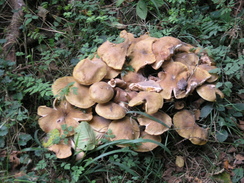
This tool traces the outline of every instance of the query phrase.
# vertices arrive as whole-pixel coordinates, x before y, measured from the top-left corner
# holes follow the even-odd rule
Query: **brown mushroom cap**
[[[139,152],[146,152],[151,151],[157,147],[158,145],[156,143],[150,142],[142,142],[139,146],[135,146],[137,147],[133,149],[136,151]],[[142,132],[141,133],[140,138],[144,139],[148,139],[153,140],[159,142],[161,142],[161,136],[159,135],[151,135],[147,133],[144,131]]]
[[[52,92],[54,96],[58,96],[57,97],[58,98],[62,97],[57,95],[59,95],[62,90],[63,89],[68,86],[68,84],[75,82],[75,79],[71,76],[66,76],[64,77],[63,77],[56,79],[52,85]]]
[[[70,140],[68,144],[63,143],[65,142],[58,143],[60,144],[55,144],[49,147],[48,146],[48,150],[55,152],[57,158],[62,159],[66,158],[72,155]]]
[[[187,79],[189,76],[189,72],[187,66],[179,62],[166,62],[168,63],[164,63],[162,67],[163,69],[164,70],[160,72],[159,71],[158,76],[160,79],[159,83],[163,90],[160,92],[161,96],[165,99],[170,99],[173,91],[174,91],[174,94],[176,94],[176,91],[184,91],[187,86]]]
[[[131,107],[139,105],[144,104],[144,107],[147,114],[153,114],[157,112],[161,107],[162,109],[163,103],[163,99],[159,93],[143,91],[141,91],[133,98],[129,101],[128,105]]]
[[[132,71],[128,72],[120,78],[122,78],[122,80],[123,80],[128,84],[140,82],[145,81],[148,79],[141,74],[136,72],[130,72]]]
[[[117,70],[121,70],[123,66],[126,59],[127,51],[134,37],[132,34],[125,32],[127,31],[122,31],[119,36],[125,39],[124,42],[118,44],[112,43],[108,41],[105,42],[98,48],[97,53],[102,59],[103,61],[107,63],[108,66],[112,68]]]
[[[73,74],[74,79],[79,83],[83,85],[90,85],[103,79],[107,73],[107,65],[101,59],[95,58],[92,60],[91,60],[87,58],[82,60],[74,67]]]
[[[145,126],[145,130],[144,131],[151,135],[160,135],[169,129],[169,126],[170,128],[172,124],[172,120],[171,117],[166,114],[167,113],[161,112],[157,112],[154,114],[151,115],[156,118],[166,125],[168,126],[168,127],[167,127],[162,124],[149,118],[142,115],[138,116],[137,120],[141,126]]]
[[[69,92],[66,96],[65,96],[68,102],[77,107],[85,109],[89,108],[95,104],[95,101],[90,97],[88,93],[89,93],[89,87],[87,86],[80,85],[79,83],[75,82],[72,87],[73,87],[74,90]]]
[[[195,123],[195,119],[193,114],[189,111],[187,110],[183,110],[178,112],[173,116],[173,120],[174,126],[178,134],[182,137],[190,140],[193,144],[198,145],[202,145],[206,144],[208,136],[208,133],[206,129],[200,127]]]
[[[126,116],[125,118],[118,120],[112,121],[109,126],[108,129],[112,131],[112,133],[115,137],[109,139],[112,141],[124,139],[129,140],[131,140],[139,138],[140,134],[140,131],[138,123],[133,119],[129,117]],[[121,147],[127,146],[125,145],[117,145]]]
[[[117,104],[113,102],[109,102],[105,104],[97,104],[95,108],[96,113],[101,116],[107,119],[116,120],[123,118],[126,114],[126,112],[124,108]]]
[[[198,66],[198,67],[207,71],[209,71],[218,67],[206,64],[202,64]],[[209,83],[215,82],[218,78],[218,74],[214,73],[210,73],[211,77],[206,81]]]
[[[152,64],[156,61],[156,59],[152,50],[152,45],[157,39],[158,38],[149,37],[140,41],[135,44],[131,54],[130,57],[132,58],[130,62],[130,64],[135,70],[135,72],[139,72],[137,71],[145,66],[145,65]]]
[[[91,85],[89,89],[89,95],[93,101],[97,102],[98,103],[106,103],[108,102],[113,98],[114,94],[114,89],[107,83],[103,81],[99,81],[101,82],[97,82]],[[87,96],[87,93],[86,94]]]
[[[156,61],[153,65],[152,67],[156,70],[159,68],[160,68],[164,61],[170,59],[171,57],[174,52],[174,50],[182,45],[182,43],[179,39],[169,36],[165,36],[160,38],[156,41],[153,43],[152,47],[154,55],[155,55]]]
[[[197,66],[199,63],[199,58],[196,54],[192,53],[188,53],[184,52],[185,53],[179,53],[175,54],[173,60],[176,62],[180,62],[186,65],[187,66]]]
[[[196,89],[197,93],[205,100],[212,102],[216,101],[216,97],[217,99],[216,94],[217,94],[222,98],[224,98],[224,94],[218,89],[216,88],[214,84],[205,84],[201,86]]]
[[[89,121],[90,126],[92,127],[94,131],[98,132],[102,132],[103,133],[107,132],[109,124],[111,123],[111,121],[100,116],[96,115],[94,115],[91,121]]]
[[[90,121],[92,118],[92,113],[84,113],[80,110],[74,108],[66,101],[61,101],[59,105],[57,106],[54,105],[54,109],[46,106],[39,106],[37,111],[38,115],[42,116],[38,121],[40,127],[44,132],[48,133],[52,130],[57,129],[59,130],[61,135],[63,134],[63,130],[61,126],[65,124],[69,127],[77,127],[79,124],[78,120],[79,121]],[[68,136],[73,135],[75,131],[69,131]]]

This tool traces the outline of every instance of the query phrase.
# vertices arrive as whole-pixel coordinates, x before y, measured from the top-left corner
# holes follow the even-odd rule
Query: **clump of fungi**
[[[207,71],[216,68],[215,64],[205,51],[197,47],[187,44],[176,38],[168,36],[159,38],[150,37],[147,33],[137,38],[124,30],[119,35],[125,40],[118,44],[107,41],[100,46],[92,59],[88,58],[81,60],[74,68],[72,76],[67,76],[59,78],[52,84],[52,91],[55,98],[52,108],[45,106],[38,107],[39,123],[41,129],[49,135],[46,140],[46,147],[50,150],[55,152],[58,158],[65,158],[70,156],[72,147],[76,150],[76,144],[73,137],[80,133],[86,133],[92,137],[95,133],[96,142],[92,138],[86,145],[90,147],[102,143],[99,139],[103,138],[109,131],[114,135],[105,137],[111,141],[125,139],[150,139],[156,141],[161,142],[161,135],[168,130],[173,127],[179,135],[197,145],[203,145],[207,142],[208,136],[207,130],[198,125],[195,121],[199,119],[200,104],[206,101],[211,102],[216,101],[217,94],[223,99],[223,93],[215,87],[215,82],[218,78],[217,74],[212,74]],[[131,147],[138,152],[145,152],[150,151],[159,146],[155,143],[149,142],[144,142],[136,146]],[[55,135],[61,139],[58,143],[47,143],[50,138],[54,138]],[[80,158],[84,157],[86,149],[77,148],[82,151],[76,156]],[[83,131],[79,125],[84,122],[88,125],[83,125],[86,131]],[[118,144],[119,147],[129,146],[127,144]],[[186,105],[190,102],[197,105]],[[161,123],[152,119],[157,118]],[[133,113],[133,111],[140,111],[140,113]],[[68,138],[62,139],[62,135]]]

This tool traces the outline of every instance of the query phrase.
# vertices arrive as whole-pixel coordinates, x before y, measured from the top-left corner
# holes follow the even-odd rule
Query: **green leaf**
[[[234,183],[238,183],[244,176],[244,169],[242,168],[238,168],[233,170],[234,174],[233,179],[232,177],[232,182]]]
[[[213,109],[213,106],[210,104],[205,105],[201,110],[200,118],[201,116],[201,118],[205,118],[210,114]]]
[[[220,142],[224,142],[228,137],[228,132],[226,130],[222,129],[223,130],[217,131],[216,136],[217,140]]]
[[[28,141],[32,139],[32,136],[29,134],[22,133],[19,135],[19,139],[18,144],[21,146],[25,146],[26,145]]]
[[[147,6],[144,0],[139,0],[136,7],[136,12],[137,14],[140,18],[145,20],[147,16],[148,11]]]
[[[91,150],[95,148],[96,144],[96,137],[94,132],[90,125],[86,122],[81,122],[78,127],[75,128],[75,132],[76,132],[74,136],[74,141],[77,149],[79,149],[85,151]]]
[[[123,0],[117,0],[116,3],[116,7],[118,7],[125,1]]]
[[[46,148],[51,146],[57,143],[54,143],[60,140],[60,133],[58,129],[54,129],[52,130],[47,134],[48,138],[48,140],[42,144],[44,148],[45,146]]]
[[[1,125],[0,132],[0,136],[3,136],[7,135],[8,131],[8,129],[4,124],[2,127]]]

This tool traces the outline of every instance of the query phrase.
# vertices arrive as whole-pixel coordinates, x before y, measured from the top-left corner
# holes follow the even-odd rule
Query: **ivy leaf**
[[[74,137],[74,141],[77,149],[79,149],[85,151],[91,150],[95,148],[96,144],[96,138],[95,134],[93,130],[87,122],[81,122],[78,127],[75,128],[76,135],[75,133]]]
[[[139,0],[136,7],[136,12],[137,14],[140,18],[145,20],[147,16],[148,11],[147,6],[144,0]]]
[[[200,116],[201,118],[205,118],[212,112],[213,108],[214,107],[210,104],[205,105],[201,110],[201,112]]]
[[[222,129],[223,130],[218,131],[216,135],[217,138],[219,142],[224,142],[228,137],[228,132],[226,130]]]

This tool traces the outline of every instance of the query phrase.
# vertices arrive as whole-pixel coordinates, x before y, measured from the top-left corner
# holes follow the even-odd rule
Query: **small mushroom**
[[[151,151],[157,147],[158,145],[158,144],[151,142],[143,142],[139,145],[135,147],[137,148],[134,148],[134,151],[141,152],[146,152]],[[159,135],[151,135],[147,133],[144,131],[142,131],[140,137],[140,138],[144,139],[148,139],[153,140],[157,142],[161,142],[161,136]]]
[[[216,101],[217,96],[215,95],[217,94],[221,97],[219,98],[224,98],[224,94],[218,89],[216,88],[214,84],[205,84],[201,86],[196,89],[197,93],[205,100],[212,102]]]
[[[206,64],[202,64],[198,66],[200,68],[205,70],[209,72],[209,71],[217,68],[218,67]],[[209,83],[215,82],[218,78],[219,77],[218,74],[214,73],[210,73],[211,77],[206,81]]]
[[[142,115],[138,116],[137,120],[141,126],[145,126],[145,132],[151,135],[160,135],[162,134],[170,128],[172,124],[172,121],[171,117],[166,114],[166,113],[157,111],[154,115],[153,113],[152,116],[156,118],[162,122],[162,123],[166,124],[164,125],[154,120],[149,118]]]
[[[91,60],[87,58],[82,60],[74,67],[73,74],[74,79],[79,83],[83,85],[90,85],[96,82],[100,81],[104,78],[107,73],[107,65],[101,59],[95,58],[92,60]]]
[[[99,81],[101,82],[97,82],[91,85],[89,89],[89,96],[90,96],[92,100],[98,103],[106,103],[108,102],[113,98],[114,94],[114,89],[107,83],[103,81]],[[87,96],[87,93],[86,94]]]
[[[110,138],[111,141],[120,140],[122,139],[131,140],[139,138],[140,134],[140,131],[138,123],[133,119],[129,117],[125,117],[125,118],[118,120],[112,121],[109,126],[108,129],[109,130],[111,130],[114,137]],[[122,144],[124,145],[120,144],[119,147],[124,147],[128,145]]]
[[[193,113],[192,113],[188,110],[184,110],[177,112],[173,117],[173,123],[176,130],[178,134],[182,137],[190,140],[193,144],[198,145],[203,145],[207,143],[208,133],[206,129],[202,128],[195,123],[195,118]]]
[[[62,128],[62,125],[67,125],[67,127],[71,127],[76,128],[79,124],[78,120],[79,121],[89,121],[93,118],[91,113],[85,113],[78,109],[73,108],[70,103],[66,101],[62,101],[56,106],[57,101],[55,99],[53,108],[52,108],[45,106],[39,106],[38,109],[37,114],[41,116],[38,121],[40,127],[44,132],[48,133],[52,130],[57,129],[59,130],[61,135],[65,133],[64,132]],[[70,136],[74,134],[74,130],[70,131],[69,130],[67,136]]]
[[[161,107],[162,109],[163,103],[163,99],[159,93],[143,91],[140,91],[135,97],[130,100],[128,104],[130,107],[137,106],[143,104],[144,104],[144,107],[147,114],[153,114],[157,112]]]
[[[117,104],[113,102],[109,102],[105,104],[97,104],[95,108],[96,113],[101,116],[107,119],[116,120],[123,118],[126,114],[126,112],[124,108]]]
[[[75,79],[71,76],[67,76],[63,77],[56,79],[52,85],[52,92],[55,97],[59,99],[61,99],[59,98],[63,96],[60,96],[60,92],[66,87],[69,87],[69,84],[71,84],[75,82]]]

